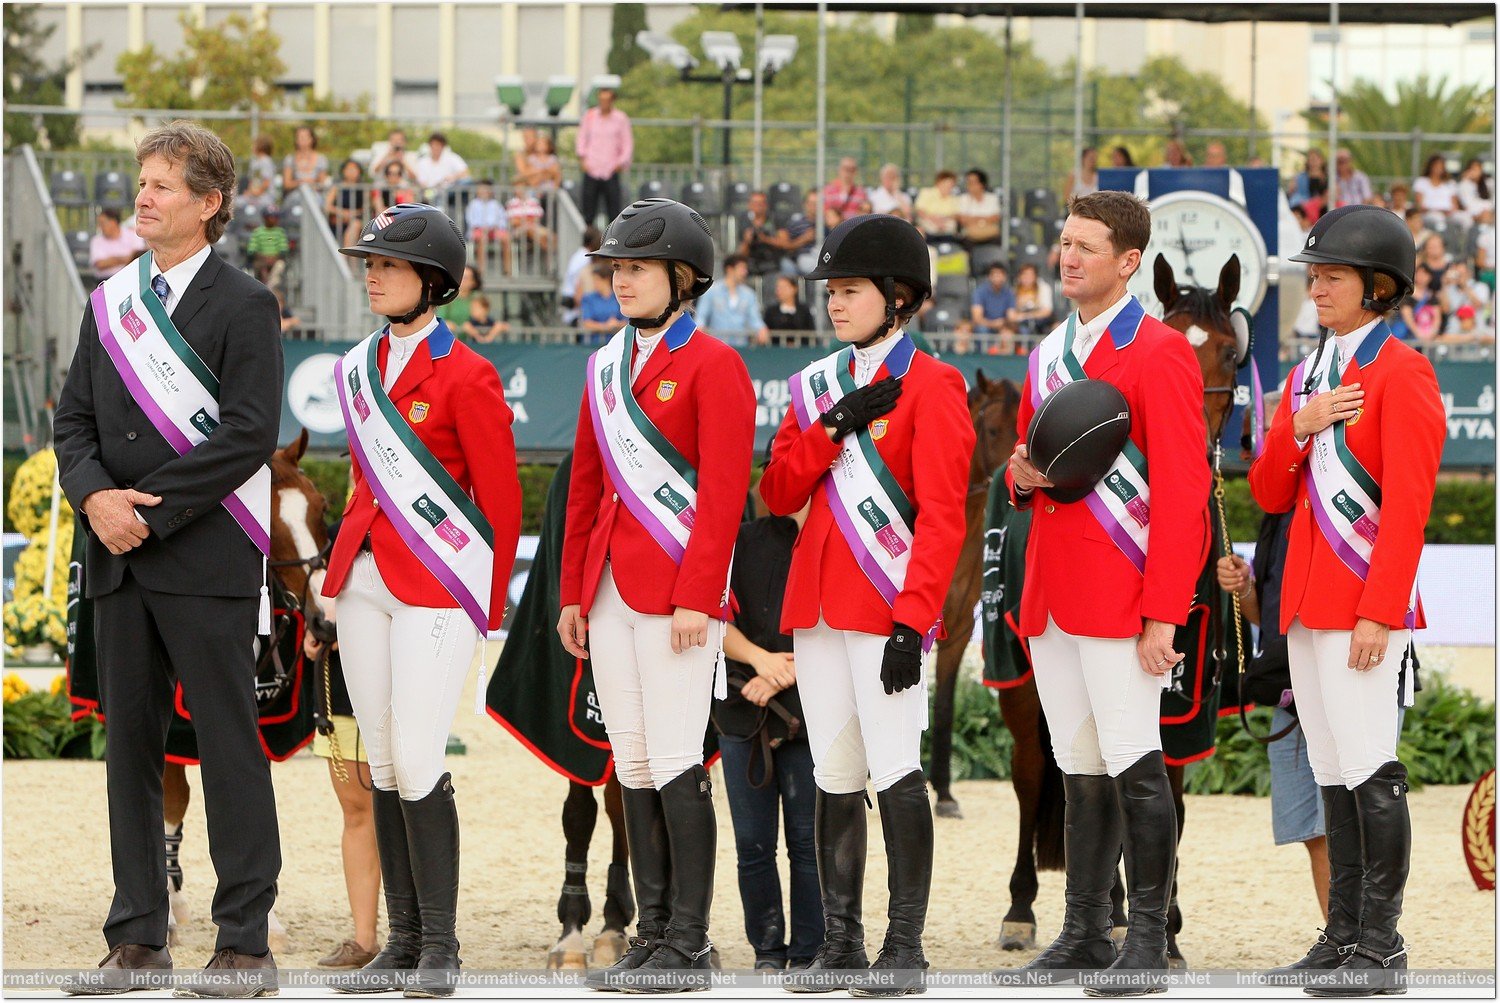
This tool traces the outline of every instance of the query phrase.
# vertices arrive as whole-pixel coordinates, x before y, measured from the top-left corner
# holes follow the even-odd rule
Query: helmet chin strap
[[[885,319],[868,338],[853,345],[857,348],[863,350],[867,349],[880,341],[894,328],[898,312],[896,304],[896,295],[893,278],[887,276],[883,280],[883,291],[886,304]]]
[[[669,286],[669,301],[665,310],[653,318],[630,318],[637,329],[656,330],[665,325],[667,321],[681,306],[680,292],[677,288],[675,272],[671,262],[667,262],[667,274]]]
[[[417,304],[408,312],[399,316],[386,315],[386,319],[393,324],[409,324],[432,308],[431,298],[432,284],[430,276],[423,274],[422,293]]]

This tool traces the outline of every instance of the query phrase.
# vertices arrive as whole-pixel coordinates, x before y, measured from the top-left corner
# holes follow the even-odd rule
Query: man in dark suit
[[[164,746],[177,681],[197,729],[211,856],[219,879],[212,909],[219,936],[210,974],[179,994],[206,996],[260,996],[277,984],[266,932],[280,866],[279,838],[269,766],[257,734],[254,649],[265,568],[261,545],[224,504],[232,491],[256,507],[242,486],[267,462],[277,443],[283,372],[277,301],[263,285],[223,263],[211,250],[231,217],[236,177],[233,156],[220,139],[201,127],[178,121],[147,134],[138,147],[137,231],[151,250],[133,297],[107,313],[103,339],[95,309],[86,310],[54,422],[61,483],[87,534],[86,595],[94,600],[102,705],[108,724],[107,786],[115,896],[103,929],[110,951],[98,971],[66,987],[75,994],[127,992],[135,972],[171,970],[162,815]],[[189,359],[196,352],[218,403],[217,423],[201,418],[209,437],[182,452],[161,430],[163,405],[136,379],[134,393],[122,375],[116,324],[134,337],[152,294],[162,301],[160,333],[186,341],[183,369],[202,373]],[[269,512],[268,481],[260,481],[262,509]]]

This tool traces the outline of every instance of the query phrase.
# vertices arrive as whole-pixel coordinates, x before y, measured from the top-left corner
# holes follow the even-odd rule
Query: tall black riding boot
[[[888,863],[888,926],[880,953],[866,975],[851,987],[850,996],[893,997],[926,992],[922,975],[928,967],[921,945],[930,893],[934,841],[932,817],[925,776],[917,769],[877,795]]]
[[[821,993],[847,988],[868,965],[862,921],[862,896],[867,850],[866,793],[829,794],[820,789],[816,790],[815,839],[818,871],[825,925],[825,940],[807,968],[789,974],[782,988],[794,993]]]
[[[1117,947],[1110,933],[1113,927],[1111,894],[1121,851],[1121,821],[1114,781],[1106,775],[1065,775],[1065,837],[1066,909],[1062,928],[1056,940],[1021,969],[1027,971],[1094,969],[1109,967],[1117,958]]]
[[[584,985],[596,991],[619,991],[621,976],[638,968],[647,961],[655,950],[656,943],[665,931],[669,917],[668,897],[671,873],[671,858],[661,794],[653,788],[630,788],[622,785],[621,790],[627,836],[630,871],[638,913],[636,935],[630,939],[628,950],[614,965],[588,973]]]
[[[422,928],[411,864],[404,816],[398,792],[373,788],[372,793],[373,818],[389,927],[388,938],[382,950],[361,969],[330,978],[327,985],[341,993],[374,993],[396,991],[404,987],[403,977],[416,966],[420,955]]]
[[[705,990],[709,988],[713,945],[707,935],[712,896],[717,829],[708,771],[700,764],[687,770],[662,787],[660,793],[672,864],[670,887],[670,920],[650,958],[626,977],[619,988],[631,993],[659,993]]]
[[[1364,861],[1361,919],[1357,946],[1326,979],[1307,986],[1304,991],[1314,996],[1345,997],[1404,994],[1406,990],[1407,949],[1397,929],[1410,862],[1411,836],[1406,768],[1396,760],[1386,763],[1354,790]]]
[[[414,981],[405,991],[407,997],[444,997],[453,995],[456,975],[461,965],[456,929],[456,909],[459,886],[459,827],[451,775],[445,773],[429,794],[418,801],[402,801],[421,923],[421,950]]]
[[[1325,818],[1325,838],[1329,867],[1328,916],[1327,925],[1302,960],[1267,972],[1268,983],[1279,986],[1307,986],[1317,973],[1337,968],[1354,948],[1359,938],[1363,875],[1362,849],[1355,795],[1341,784],[1320,788]]]
[[[1162,752],[1156,751],[1143,756],[1114,779],[1124,830],[1123,844],[1127,886],[1129,927],[1122,949],[1114,963],[1084,988],[1092,996],[1133,996],[1165,991],[1165,977],[1168,967],[1166,928],[1175,864],[1177,831],[1176,814]]]

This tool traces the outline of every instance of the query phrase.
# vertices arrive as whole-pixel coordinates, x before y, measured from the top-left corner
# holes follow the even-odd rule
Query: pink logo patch
[[[695,507],[689,506],[682,511],[677,515],[678,521],[683,525],[690,530],[693,528],[695,520]]]
[[[468,536],[449,519],[445,519],[435,527],[436,534],[456,550],[460,551],[466,547],[470,541]]]
[[[1369,543],[1375,544],[1379,527],[1366,515],[1361,515],[1353,524],[1354,530]]]
[[[141,336],[145,334],[147,329],[144,323],[134,310],[130,310],[121,318],[122,324],[131,337],[133,341],[138,341]]]
[[[906,551],[907,547],[897,533],[893,526],[888,524],[880,528],[876,533],[877,539],[893,559]]]
[[[361,392],[355,394],[352,401],[355,409],[361,421],[368,420],[370,413],[370,408]]]
[[[1149,524],[1149,507],[1138,495],[1126,503],[1126,509],[1135,521],[1143,528]]]

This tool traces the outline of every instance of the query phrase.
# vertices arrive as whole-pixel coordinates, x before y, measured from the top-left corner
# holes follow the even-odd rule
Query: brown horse
[[[327,546],[326,499],[299,465],[309,442],[305,428],[296,440],[272,454],[271,539],[270,565],[287,594],[298,601],[309,623],[323,622],[319,596],[323,577],[322,562]],[[177,927],[190,921],[185,899],[181,893],[183,879],[180,863],[181,826],[192,794],[184,764],[167,761],[163,776],[163,811],[166,828],[178,830],[175,836],[168,836],[166,847],[170,901],[169,942],[177,943]],[[287,932],[273,911],[268,915],[270,949],[285,952],[288,946]]]

